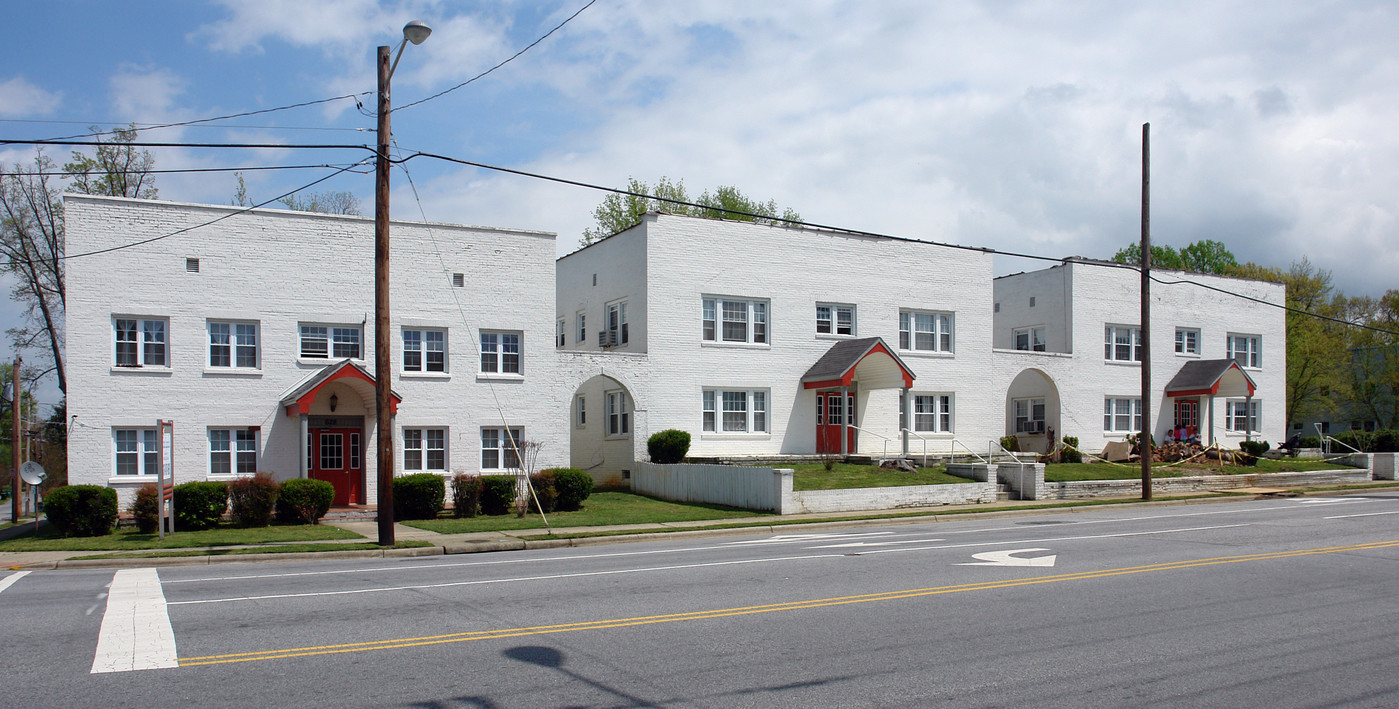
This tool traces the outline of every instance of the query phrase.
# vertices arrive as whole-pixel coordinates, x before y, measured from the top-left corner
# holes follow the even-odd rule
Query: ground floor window
[[[1041,398],[1014,399],[1015,425],[1015,433],[1043,433],[1045,429],[1045,401]]]
[[[913,403],[913,431],[920,433],[952,433],[952,394],[920,394],[909,397]]]
[[[626,435],[630,433],[630,413],[626,393],[622,391],[613,391],[605,393],[605,399],[607,426],[607,435],[612,436]]]
[[[115,445],[115,471],[118,476],[158,475],[159,457],[158,434],[155,428],[148,429],[115,429],[113,433]]]
[[[520,466],[517,447],[523,443],[523,427],[482,427],[481,432],[482,450],[480,467],[484,470],[503,470],[518,469]]]
[[[767,390],[739,390],[705,389],[702,393],[702,430],[706,432],[749,433],[768,433],[768,423]]]
[[[210,475],[253,474],[257,472],[258,430],[253,428],[215,428],[209,430],[209,471]]]
[[[403,428],[403,470],[408,471],[445,471],[447,467],[447,434],[445,428]]]
[[[1104,430],[1108,432],[1136,432],[1142,430],[1142,408],[1141,399],[1128,397],[1118,398],[1106,397],[1105,401],[1104,416]]]
[[[1249,433],[1258,431],[1258,422],[1259,402],[1255,400],[1237,400],[1227,402],[1226,415],[1226,430],[1234,432]]]

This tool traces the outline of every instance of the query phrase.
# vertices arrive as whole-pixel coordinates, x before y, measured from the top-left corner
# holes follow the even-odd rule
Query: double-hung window
[[[1226,402],[1227,406],[1226,413],[1226,429],[1233,432],[1248,433],[1258,431],[1258,422],[1259,402],[1255,400],[1231,400]]]
[[[447,430],[443,428],[403,428],[403,470],[408,471],[426,471],[435,472],[447,470]]]
[[[1254,368],[1260,367],[1260,336],[1253,335],[1229,334],[1227,338],[1228,350],[1227,354],[1228,358],[1235,360],[1240,366]]]
[[[764,300],[744,300],[705,297],[702,302],[702,340],[711,342],[768,344],[768,302]]]
[[[952,433],[952,394],[920,394],[911,396],[914,410],[913,423],[913,431],[920,433]]]
[[[362,331],[360,326],[328,325],[312,325],[302,324],[300,328],[300,357],[311,359],[343,358],[362,359]]]
[[[1025,351],[1046,351],[1044,327],[1031,327],[1013,330],[1014,349]]]
[[[855,310],[854,305],[816,304],[816,330],[817,334],[854,335],[855,331]]]
[[[212,368],[225,368],[254,369],[258,368],[258,324],[251,322],[210,321],[208,325],[209,345],[208,366]]]
[[[902,310],[900,314],[899,348],[903,350],[949,353],[953,352],[954,341],[953,332],[953,317],[951,313]]]
[[[627,301],[619,301],[607,305],[607,316],[606,325],[609,338],[612,344],[623,345],[629,343],[629,327],[627,315]]]
[[[517,332],[496,332],[482,331],[480,335],[480,345],[481,373],[492,374],[508,374],[517,375],[521,373],[521,334]]]
[[[605,397],[605,408],[607,432],[607,436],[618,436],[630,434],[630,411],[626,393],[621,390],[606,392]]]
[[[523,429],[519,427],[482,427],[481,432],[481,469],[486,470],[503,470],[518,469],[520,465],[517,449],[523,439]]]
[[[587,422],[586,407],[586,397],[580,394],[576,399],[575,407],[576,413],[576,426],[581,428],[586,426]]]
[[[566,319],[562,318],[558,318],[556,325],[556,347],[562,347],[566,345],[566,332],[567,330]]]
[[[743,390],[703,389],[702,394],[702,431],[707,432],[734,433],[768,433],[768,421],[767,390]]]
[[[446,342],[446,331],[439,329],[406,329],[402,330],[403,344],[402,364],[404,372],[445,372]]]
[[[586,314],[583,312],[578,312],[576,316],[577,342],[582,344],[587,342],[587,337]]]
[[[1139,432],[1142,428],[1142,402],[1140,398],[1124,397],[1118,398],[1106,397],[1104,411],[1104,431],[1109,432],[1122,433]]]
[[[1105,359],[1111,361],[1141,361],[1141,339],[1140,328],[1116,325],[1106,325],[1105,330]]]
[[[209,444],[209,475],[253,474],[257,473],[258,437],[258,428],[212,428],[208,430]]]
[[[1196,355],[1200,354],[1199,340],[1200,340],[1200,330],[1192,328],[1181,328],[1177,327],[1175,331],[1175,353],[1185,355]]]
[[[1016,433],[1043,433],[1045,429],[1045,401],[1041,398],[1014,399]]]
[[[115,362],[116,367],[168,367],[167,337],[168,321],[164,319],[114,318]]]
[[[115,471],[118,476],[158,475],[159,462],[158,431],[153,428],[148,429],[117,429],[113,431],[115,447]]]

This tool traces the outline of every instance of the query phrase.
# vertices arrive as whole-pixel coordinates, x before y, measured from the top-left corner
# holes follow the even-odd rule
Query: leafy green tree
[[[1179,253],[1175,248],[1168,245],[1157,245],[1153,244],[1151,248],[1152,263],[1153,267],[1177,270],[1183,270],[1183,263]],[[1134,242],[1114,254],[1112,260],[1119,263],[1138,265],[1141,259],[1141,251],[1140,244]]]
[[[1365,296],[1339,299],[1343,302],[1343,317],[1346,321],[1378,328],[1382,331],[1356,327],[1350,329],[1350,359],[1343,390],[1355,413],[1378,422],[1381,427],[1390,429],[1399,428],[1399,337],[1389,333],[1399,332],[1399,290],[1391,289],[1378,299]]]
[[[137,132],[133,124],[125,129],[117,129],[111,132],[111,140],[97,147],[94,155],[90,157],[79,151],[73,152],[71,161],[64,164],[64,172],[75,173],[68,191],[84,194],[156,199],[157,192],[151,172],[153,168],[153,158],[149,151],[136,149],[132,144],[137,139]],[[101,132],[100,127],[92,126],[93,132]]]
[[[1305,314],[1310,313],[1330,317],[1340,316],[1340,309],[1334,296],[1331,272],[1316,268],[1305,257],[1278,274],[1286,289],[1286,302],[1290,309],[1286,315],[1287,361],[1285,407],[1288,427],[1306,418],[1312,418],[1335,411],[1337,404],[1336,397],[1343,388],[1348,356],[1347,328],[1335,322]]]
[[[310,193],[300,197],[294,194],[277,201],[292,210],[344,215],[362,215],[359,199],[350,191],[326,191],[317,193]],[[246,190],[242,196],[246,201]],[[240,188],[243,187],[240,174]],[[235,200],[239,195],[235,194]]]
[[[1152,244],[1152,265],[1159,268],[1217,274],[1229,274],[1238,264],[1233,254],[1220,242],[1212,240],[1201,240],[1190,244],[1178,251],[1173,246]],[[1132,243],[1115,253],[1112,260],[1120,263],[1139,264],[1141,251],[1139,243]]]
[[[652,211],[711,218],[722,218],[773,224],[800,220],[800,214],[789,208],[779,213],[775,201],[761,202],[750,199],[735,186],[721,186],[712,191],[707,190],[693,201],[688,196],[683,181],[671,182],[663,175],[653,187],[632,177],[628,181],[625,194],[609,193],[594,210],[595,226],[583,230],[582,244],[590,244],[638,224],[645,214]]]

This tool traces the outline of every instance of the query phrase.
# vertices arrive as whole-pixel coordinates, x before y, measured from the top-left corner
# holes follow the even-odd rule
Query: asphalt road
[[[1399,706],[1399,597],[1399,492],[1362,495],[1154,507],[1113,506],[985,519],[401,560],[226,565],[151,569],[37,571],[0,576],[0,625],[5,639],[0,688],[6,706],[799,707],[930,706]]]

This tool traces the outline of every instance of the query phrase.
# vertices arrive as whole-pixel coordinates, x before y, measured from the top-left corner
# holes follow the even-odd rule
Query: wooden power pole
[[[1140,324],[1142,426],[1139,435],[1139,444],[1141,464],[1142,500],[1152,500],[1152,476],[1151,467],[1153,456],[1151,434],[1151,407],[1153,402],[1151,392],[1150,308],[1150,277],[1151,255],[1150,241],[1149,158],[1149,122],[1142,125],[1142,191],[1141,222],[1141,281]]]

